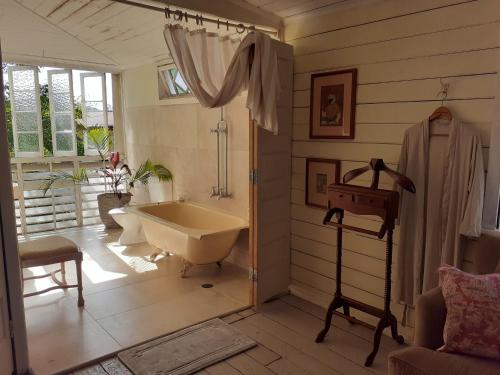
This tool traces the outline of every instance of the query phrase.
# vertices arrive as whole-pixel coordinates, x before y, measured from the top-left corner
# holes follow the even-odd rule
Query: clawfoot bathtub
[[[216,263],[220,266],[220,262],[228,256],[237,239],[239,234],[242,229],[248,228],[248,222],[240,218],[197,203],[189,202],[166,202],[160,203],[137,205],[131,207],[130,211],[136,213],[140,219],[146,239],[149,244],[167,253],[173,253],[183,258],[184,264],[181,274],[184,278],[188,269],[193,265]]]

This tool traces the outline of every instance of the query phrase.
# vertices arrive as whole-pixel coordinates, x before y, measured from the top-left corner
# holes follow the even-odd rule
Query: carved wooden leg
[[[345,316],[349,318],[351,317],[350,312],[350,307],[348,303],[346,302],[344,302],[343,307],[343,312]],[[351,324],[355,324],[355,322],[351,319],[347,319],[347,321]]]
[[[403,336],[398,334],[397,321],[397,320],[394,315],[391,314],[390,319],[391,334],[393,339],[400,344],[403,344],[404,342],[404,338]]]
[[[78,305],[79,307],[83,307],[85,303],[84,301],[83,294],[82,273],[82,259],[80,258],[75,261],[76,265],[78,292]]]
[[[316,339],[315,342],[318,343],[323,342],[324,339],[330,328],[333,314],[336,309],[342,306],[342,304],[341,297],[336,295],[329,306],[326,316],[325,320],[325,324],[323,330],[318,334]]]
[[[385,317],[381,319],[377,325],[374,336],[373,346],[373,350],[372,351],[368,356],[365,362],[365,366],[371,366],[377,353],[379,349],[381,337],[384,329],[389,325],[387,320]]]
[[[60,264],[61,274],[61,279],[63,284],[67,284],[66,275],[65,262],[61,262]]]
[[[187,271],[194,265],[189,262],[185,260],[183,260],[183,265],[181,271],[181,277],[183,278],[187,277],[186,276]]]

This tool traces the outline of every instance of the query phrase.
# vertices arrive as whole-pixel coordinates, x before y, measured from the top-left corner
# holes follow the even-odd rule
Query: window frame
[[[53,152],[53,156],[73,156],[77,155],[76,129],[75,128],[75,113],[72,70],[70,69],[55,69],[47,71],[49,95],[49,102],[51,122],[51,128]],[[57,133],[67,133],[67,131],[57,131],[56,124],[56,119],[55,104],[53,99],[52,84],[52,76],[58,74],[67,74],[69,78],[69,91],[71,103],[71,122],[72,146],[72,151],[59,151],[57,147],[57,139],[56,137]],[[60,114],[65,112],[56,112]]]
[[[104,123],[101,127],[109,128],[108,121],[107,98],[106,77],[106,73],[92,72],[87,73],[80,73],[81,94],[82,108],[82,118],[83,122],[86,127],[88,126],[87,121],[87,115],[85,93],[85,78],[96,77],[100,77],[103,96],[102,98],[103,108],[103,117]],[[86,133],[84,136],[84,151],[85,155],[98,155],[99,153],[97,149],[93,149],[88,147],[88,138]]]
[[[13,132],[14,150],[15,157],[43,157],[43,133],[41,109],[40,92],[38,69],[36,66],[22,66],[14,65],[8,67],[8,71],[9,85]],[[22,131],[20,132],[17,127],[16,108],[14,96],[15,96],[13,73],[15,71],[26,71],[28,70],[33,70],[34,78],[35,101],[37,125],[37,130],[28,132]],[[19,147],[18,134],[22,134],[24,133],[36,133],[38,136],[38,151],[19,151]]]
[[[178,93],[174,95],[170,93],[170,89],[172,85],[165,80],[164,72],[167,71],[171,80],[173,84],[173,88],[177,93],[178,91],[175,86],[174,76],[173,78],[170,72],[171,69],[175,69],[179,71],[177,67],[174,63],[171,63],[159,66],[157,70],[159,78],[167,89],[167,97],[163,98],[159,96],[159,100],[167,100],[181,98],[186,98],[193,97],[193,94],[189,88],[181,75],[182,78],[189,90],[185,93]],[[158,94],[160,94],[159,91],[158,89]],[[160,82],[157,83],[160,84]]]
[[[483,227],[486,229],[499,229],[500,205],[500,125],[497,121],[491,128],[490,145],[488,163],[488,171],[485,190],[485,197],[483,215]]]

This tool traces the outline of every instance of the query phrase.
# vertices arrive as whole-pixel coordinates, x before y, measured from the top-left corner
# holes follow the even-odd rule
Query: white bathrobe
[[[448,137],[430,137],[430,122],[426,120],[407,130],[404,137],[398,171],[412,179],[416,188],[415,194],[400,190],[400,209],[399,213],[400,231],[395,289],[397,300],[413,306],[418,295],[436,286],[438,282],[437,269],[441,263],[445,263],[460,267],[462,259],[462,243],[464,236],[479,237],[481,232],[484,186],[484,172],[481,141],[478,133],[470,126],[461,124],[458,120],[451,120]]]

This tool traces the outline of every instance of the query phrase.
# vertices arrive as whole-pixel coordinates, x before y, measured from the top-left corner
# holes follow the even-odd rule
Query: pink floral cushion
[[[500,360],[500,274],[475,275],[469,274],[449,265],[442,265],[439,270],[439,276],[447,311],[446,320],[443,333],[444,345],[437,350],[447,352],[457,352]]]

